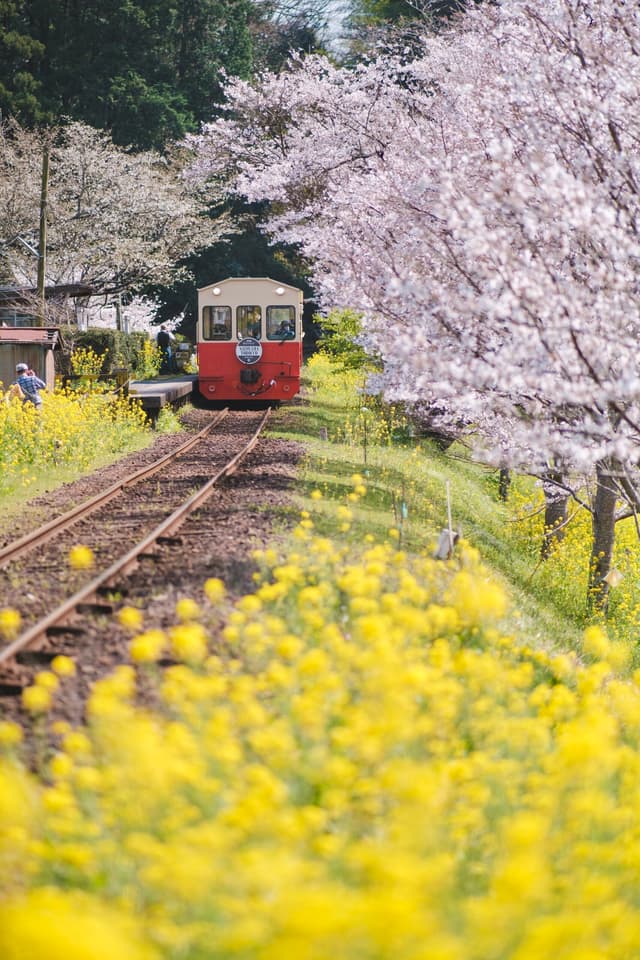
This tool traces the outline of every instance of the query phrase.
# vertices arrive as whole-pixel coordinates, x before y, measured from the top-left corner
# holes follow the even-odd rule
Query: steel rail
[[[268,407],[257,429],[243,449],[215,474],[198,490],[141,541],[78,591],[0,651],[0,664],[6,663],[16,654],[44,636],[49,629],[64,622],[78,605],[88,602],[101,588],[111,586],[117,576],[128,572],[137,564],[139,555],[147,551],[159,538],[175,531],[193,511],[206,501],[211,494],[215,485],[222,477],[231,475],[237,468],[240,462],[255,446],[270,413]]]
[[[230,412],[226,407],[204,428],[175,450],[149,465],[141,468],[88,500],[44,524],[31,533],[24,536],[0,549],[0,568],[32,549],[46,542],[62,530],[108,503],[127,488],[157,472],[170,461],[180,456],[203,439]]]

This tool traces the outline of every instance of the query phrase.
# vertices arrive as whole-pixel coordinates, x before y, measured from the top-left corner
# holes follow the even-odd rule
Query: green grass
[[[174,434],[180,432],[183,428],[181,418],[186,411],[192,408],[190,404],[186,404],[177,411],[170,406],[166,406],[161,409],[155,424],[156,433],[163,434]]]
[[[29,485],[26,489],[13,489],[0,495],[0,531],[13,530],[20,521],[20,516],[28,514],[28,522],[31,529],[39,523],[50,519],[49,510],[43,510],[41,521],[34,508],[29,506],[30,501],[55,490],[67,483],[71,483],[101,468],[109,465],[122,457],[150,446],[159,433],[174,433],[183,429],[179,417],[191,407],[185,406],[177,413],[170,409],[163,410],[158,418],[155,430],[149,426],[136,432],[127,433],[122,446],[118,449],[107,450],[97,445],[96,454],[89,462],[69,462],[57,465],[48,462],[39,469],[37,464],[29,469],[31,474]]]
[[[511,597],[511,612],[503,627],[536,646],[548,648],[576,648],[584,625],[583,584],[574,582],[568,598],[566,594],[567,577],[561,577],[556,591],[539,574],[539,542],[513,536],[513,506],[501,504],[497,495],[498,472],[472,462],[466,449],[457,443],[444,452],[432,442],[423,440],[395,444],[390,441],[395,429],[386,424],[374,439],[370,423],[364,434],[362,409],[365,402],[356,392],[363,379],[351,373],[338,374],[325,359],[316,359],[308,366],[301,401],[282,409],[270,424],[272,433],[303,443],[306,450],[299,477],[299,509],[309,511],[318,531],[349,547],[361,543],[366,533],[383,540],[394,527],[401,545],[407,552],[433,551],[441,531],[447,526],[447,489],[450,497],[453,528],[480,551],[483,561]],[[362,475],[368,493],[352,507],[353,520],[348,531],[342,530],[338,508],[353,490],[353,474]],[[322,492],[322,500],[311,499],[314,489]],[[390,417],[400,424],[400,414],[392,413]]]

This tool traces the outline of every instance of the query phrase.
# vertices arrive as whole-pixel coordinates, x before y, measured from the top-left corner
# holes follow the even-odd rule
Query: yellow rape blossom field
[[[123,397],[94,392],[78,392],[57,389],[54,393],[42,392],[43,402],[40,412],[31,404],[2,398],[0,389],[0,496],[21,495],[38,487],[39,482],[71,466],[77,475],[93,466],[146,442],[149,435],[147,418],[140,407]]]
[[[528,558],[532,574],[529,580],[529,590],[540,597],[547,596],[568,615],[579,621],[584,614],[585,593],[590,552],[591,518],[588,511],[579,506],[571,505],[564,539],[555,544],[550,556],[544,564],[538,563],[535,553],[541,541],[543,532],[543,493],[530,481],[520,477],[510,499],[510,511],[513,521],[506,526],[506,541]],[[635,641],[640,635],[640,556],[638,532],[634,518],[630,517],[616,523],[616,534],[611,573],[611,589],[607,622],[609,632],[617,638]]]
[[[207,624],[221,615],[221,590],[182,606],[173,628],[142,645],[143,633],[132,638],[133,664],[95,685],[89,706],[90,723],[86,731],[58,730],[59,748],[38,780],[16,758],[15,730],[0,729],[5,756],[0,766],[0,955],[9,960],[115,960],[119,958],[407,958],[457,960],[633,957],[640,941],[640,906],[637,895],[640,866],[640,677],[629,670],[629,651],[595,626],[586,631],[580,656],[533,650],[495,627],[508,602],[468,544],[449,564],[399,551],[393,541],[365,544],[356,557],[306,525],[296,529],[297,548],[283,556],[271,549],[257,555],[261,582],[226,615],[225,646],[214,654],[206,650]],[[160,705],[154,714],[135,706],[136,670],[153,677],[156,658],[183,650],[186,662],[156,675]]]
[[[640,681],[631,644],[594,623],[581,631],[575,650],[560,637],[530,638],[514,631],[510,592],[467,540],[460,542],[451,561],[435,561],[399,508],[395,524],[361,533],[364,504],[376,501],[373,460],[367,468],[340,477],[341,498],[329,496],[338,481],[338,462],[331,463],[326,488],[316,482],[289,538],[255,554],[255,591],[231,605],[220,580],[209,580],[180,601],[168,630],[145,630],[144,619],[124,606],[118,619],[131,632],[131,662],[93,686],[86,729],[55,728],[56,749],[37,776],[21,760],[19,729],[0,722],[0,956],[7,960],[463,960],[630,960],[640,956]],[[72,680],[73,665],[63,658],[36,678],[35,723],[43,723],[43,702]],[[135,693],[141,683],[158,691],[155,711],[137,705]],[[181,662],[162,670],[157,661],[168,656]]]

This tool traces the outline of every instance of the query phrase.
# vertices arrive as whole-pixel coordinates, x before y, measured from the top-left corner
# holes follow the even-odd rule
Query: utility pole
[[[41,190],[38,259],[37,285],[38,311],[37,326],[44,326],[46,321],[45,310],[45,279],[47,232],[47,208],[49,165],[49,148],[45,144],[43,148]]]
[[[115,301],[116,321],[116,328],[118,331],[122,331],[122,300],[121,293],[118,293]]]

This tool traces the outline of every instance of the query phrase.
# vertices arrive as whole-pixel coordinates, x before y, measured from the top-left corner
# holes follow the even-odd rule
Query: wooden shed
[[[7,389],[16,379],[16,365],[21,362],[27,363],[46,384],[52,390],[55,384],[54,350],[58,344],[58,327],[18,327],[0,326],[0,379],[3,389]]]

